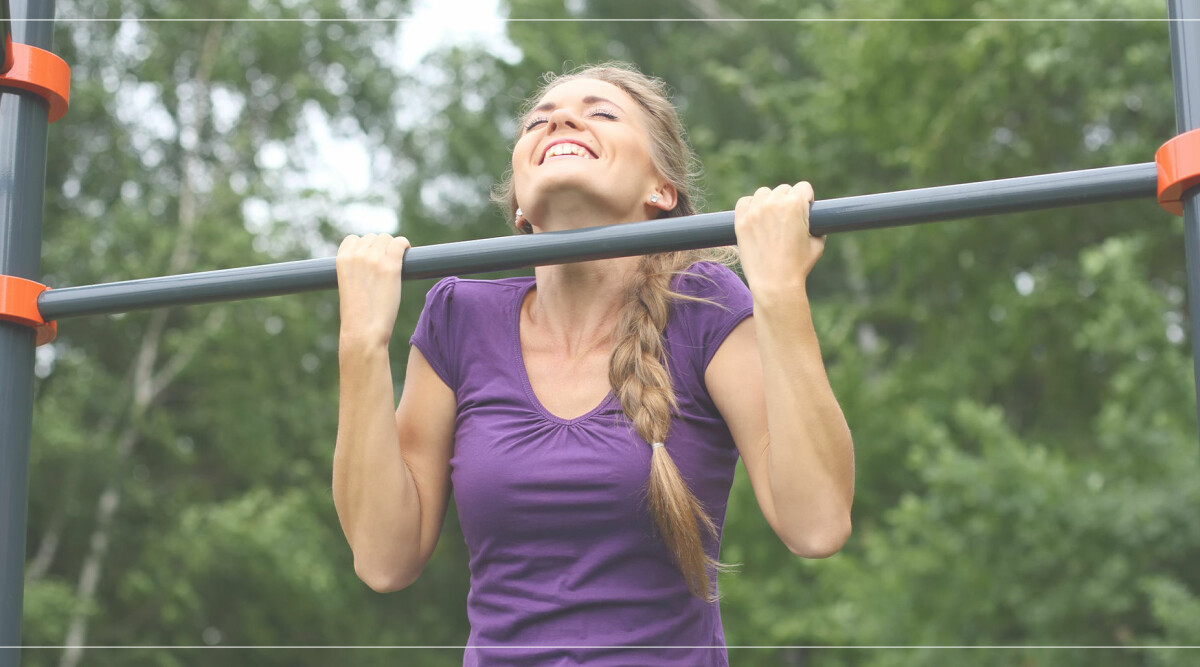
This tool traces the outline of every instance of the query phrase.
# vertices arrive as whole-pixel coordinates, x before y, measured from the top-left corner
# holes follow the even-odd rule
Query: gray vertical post
[[[11,36],[9,8],[7,0],[0,0],[0,48],[2,48],[2,53],[0,53],[0,74],[6,73],[13,65],[13,60]]]
[[[0,320],[0,667],[16,666],[20,658],[20,629],[23,595],[29,453],[31,434],[35,335],[33,329]],[[41,228],[47,145],[47,104],[35,95],[0,88],[0,274],[36,280],[40,279]],[[54,8],[54,0],[13,0],[10,5],[13,41],[45,49],[51,49]]]
[[[1195,0],[1168,0],[1169,30],[1171,49],[1178,134],[1200,127],[1200,3]],[[1185,232],[1185,247],[1187,271],[1188,294],[1197,396],[1200,397],[1200,203],[1197,199],[1200,188],[1193,187],[1181,195]],[[1200,424],[1200,401],[1198,401],[1197,414]]]

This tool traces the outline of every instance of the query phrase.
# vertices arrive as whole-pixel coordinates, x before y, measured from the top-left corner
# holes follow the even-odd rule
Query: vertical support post
[[[7,0],[0,0],[0,49],[2,49],[2,53],[0,53],[0,74],[6,73],[10,70],[14,63],[11,35],[11,25],[9,8]]]
[[[0,321],[0,667],[15,667],[20,659],[20,633],[23,595],[34,368],[35,331],[26,326]],[[40,279],[41,229],[47,146],[47,103],[35,95],[11,89],[0,89],[0,274],[36,280]],[[11,26],[13,41],[49,50],[52,42],[54,0],[11,0]]]
[[[1200,4],[1194,0],[1168,0],[1169,29],[1178,135],[1200,127]],[[1200,197],[1200,187],[1194,187],[1182,194],[1188,294],[1197,396],[1200,397]],[[1200,401],[1198,401],[1197,416],[1200,424]]]

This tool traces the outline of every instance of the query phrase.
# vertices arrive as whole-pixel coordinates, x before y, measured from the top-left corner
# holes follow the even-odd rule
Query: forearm
[[[333,493],[335,505],[343,530],[355,556],[355,566],[360,576],[389,577],[399,572],[410,574],[405,563],[417,563],[420,543],[420,505],[416,486],[402,455],[396,424],[392,377],[386,345],[350,340],[343,337],[339,350],[340,378],[337,440],[333,460]]]
[[[762,367],[770,438],[766,458],[771,493],[780,527],[792,549],[822,554],[837,550],[847,537],[854,486],[853,447],[850,432],[826,374],[804,286],[793,289],[755,292],[755,324]]]

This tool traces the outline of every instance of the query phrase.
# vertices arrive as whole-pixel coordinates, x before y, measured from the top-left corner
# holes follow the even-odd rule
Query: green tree
[[[466,582],[447,583],[442,598],[428,593],[435,580],[412,592],[422,604],[377,596],[356,579],[329,493],[336,413],[337,296],[327,293],[63,322],[58,341],[40,351],[23,642],[38,645],[320,645],[460,643],[461,611]],[[56,50],[73,66],[72,112],[53,129],[49,156],[44,268],[51,285],[76,285],[331,254],[342,232],[348,203],[396,204],[390,172],[403,164],[393,148],[398,79],[384,46],[394,41],[392,18],[406,9],[406,3],[187,3],[165,0],[148,3],[61,4]],[[336,132],[359,137],[375,155],[375,184],[353,203],[303,181],[314,152],[313,119],[322,119]],[[94,654],[68,649],[26,651],[26,664],[202,664],[210,661],[203,651],[126,651]],[[252,664],[326,664],[328,653],[267,652],[241,656]]]

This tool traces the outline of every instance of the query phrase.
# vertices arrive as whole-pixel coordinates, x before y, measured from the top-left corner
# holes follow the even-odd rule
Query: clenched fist
[[[825,237],[811,235],[809,224],[810,207],[815,198],[811,184],[802,181],[794,186],[781,185],[772,190],[763,186],[751,197],[741,197],[735,208],[735,230],[742,267],[751,291],[804,289],[808,275],[823,252]]]
[[[389,344],[401,299],[401,271],[405,252],[411,245],[405,237],[393,237],[387,234],[368,234],[361,237],[354,235],[347,236],[341,244],[336,257],[342,340],[370,344]]]

